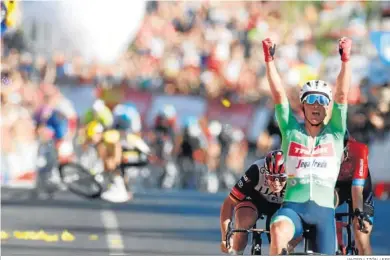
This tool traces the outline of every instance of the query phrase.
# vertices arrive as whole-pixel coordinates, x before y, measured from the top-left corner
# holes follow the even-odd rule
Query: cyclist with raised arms
[[[300,94],[300,100],[304,115],[304,120],[303,124],[298,123],[291,108],[284,88],[274,62],[275,44],[268,38],[262,41],[266,65],[266,71],[275,107],[277,120],[282,136],[282,149],[285,156],[285,162],[286,172],[288,176],[284,200],[281,208],[276,212],[271,221],[271,236],[270,255],[280,255],[287,247],[289,241],[302,235],[305,227],[315,227],[315,240],[313,244],[313,250],[318,253],[330,255],[334,255],[336,251],[336,239],[334,213],[334,189],[338,177],[343,151],[343,143],[347,120],[347,98],[351,77],[351,67],[349,63],[352,41],[347,38],[340,38],[338,46],[342,62],[341,70],[337,78],[333,105],[331,105],[333,97],[331,87],[322,80],[313,80],[306,83],[302,88]],[[332,113],[329,123],[325,125],[324,120],[328,113]]]
[[[337,180],[336,187],[338,198],[338,205],[342,205],[346,200],[351,199],[354,212],[354,232],[356,244],[360,255],[371,255],[372,251],[370,243],[370,236],[372,229],[374,212],[373,193],[370,172],[368,166],[368,146],[354,139],[347,130],[345,135],[344,144],[345,148],[344,153],[344,159],[340,168],[340,172]],[[360,226],[359,221],[363,224],[362,231]],[[340,234],[338,234],[338,239],[341,239]]]
[[[374,219],[374,211],[373,192],[370,172],[368,166],[368,146],[354,139],[347,130],[344,137],[344,150],[343,161],[341,165],[339,174],[336,185],[336,208],[342,205],[350,199],[352,202],[352,207],[354,210],[354,234],[357,248],[360,255],[372,255],[372,249],[370,243],[370,236],[372,231]],[[337,237],[338,241],[342,241],[342,228],[337,228]],[[303,239],[301,238],[294,241],[292,247],[294,247]],[[343,248],[338,248],[343,254]]]
[[[221,246],[221,251],[227,253],[226,242],[226,235],[229,223],[231,222],[234,210],[234,220],[235,228],[251,229],[262,215],[266,215],[266,229],[269,230],[269,226],[272,215],[280,208],[283,198],[287,176],[285,172],[283,151],[273,151],[268,153],[264,159],[257,160],[247,169],[245,173],[232,189],[229,195],[225,200],[221,208],[220,219],[220,223],[222,239]],[[235,255],[243,255],[247,243],[248,235],[243,233],[238,233],[233,236],[232,250],[228,253]]]

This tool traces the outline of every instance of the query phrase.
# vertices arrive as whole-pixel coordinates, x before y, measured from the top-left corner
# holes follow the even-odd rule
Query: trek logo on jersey
[[[288,154],[289,156],[300,157],[331,157],[335,155],[333,147],[331,143],[321,144],[315,147],[311,154],[309,148],[305,146],[295,142],[291,142],[289,148]]]
[[[251,181],[250,180],[244,173],[243,178],[246,183]]]
[[[307,161],[303,159],[300,159],[298,162],[297,166],[295,167],[296,169],[301,168],[311,168],[309,167],[316,168],[325,168],[327,167],[327,163],[326,161],[322,161],[314,159],[313,161]]]

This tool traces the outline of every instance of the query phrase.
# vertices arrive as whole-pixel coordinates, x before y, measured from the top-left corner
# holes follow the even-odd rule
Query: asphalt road
[[[219,255],[220,234],[219,229],[219,210],[226,193],[212,195],[190,191],[150,191],[146,193],[138,193],[132,202],[124,204],[111,204],[96,200],[87,200],[65,192],[57,193],[53,200],[30,200],[26,191],[3,189],[2,193],[1,226],[2,231],[1,250],[1,255],[104,255],[115,254],[138,255]],[[390,215],[390,201],[377,201],[376,206],[375,228],[372,241],[375,254],[390,254],[390,225],[387,220]],[[265,252],[269,251],[265,245]]]

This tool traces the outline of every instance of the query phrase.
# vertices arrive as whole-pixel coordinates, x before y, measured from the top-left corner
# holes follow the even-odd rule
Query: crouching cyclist
[[[91,108],[87,111],[82,119],[84,125],[86,125],[92,122],[92,121],[96,121],[100,123],[105,129],[107,129],[111,127],[113,123],[113,116],[111,111],[102,99],[98,99],[96,100],[95,100]]]
[[[112,174],[113,183],[108,190],[102,193],[101,198],[112,202],[124,202],[132,199],[132,195],[129,191],[128,193],[124,177],[125,168],[131,166],[139,166],[147,164],[150,150],[146,143],[139,137],[140,128],[139,117],[133,107],[126,104],[119,104],[114,108],[113,115],[114,119],[113,128],[108,130],[104,131],[101,142],[97,146],[99,157],[103,160],[105,172]]]
[[[372,230],[374,212],[373,193],[370,173],[368,167],[368,146],[357,141],[349,135],[348,130],[345,135],[344,144],[345,148],[344,159],[340,167],[340,171],[336,185],[336,189],[338,197],[338,207],[351,198],[354,211],[354,231],[355,239],[358,249],[359,255],[371,255],[372,251],[370,243],[370,237]],[[341,238],[341,234],[337,234],[339,241]],[[359,221],[362,225],[362,228],[359,223]]]
[[[220,220],[220,225],[222,238],[221,247],[221,251],[227,253],[226,242],[226,233],[234,211],[234,224],[235,228],[251,229],[262,215],[266,215],[266,229],[269,230],[272,215],[280,208],[284,194],[287,176],[285,172],[283,151],[272,151],[264,158],[253,163],[233,188],[221,207]],[[242,255],[247,244],[247,233],[236,233],[233,237],[232,249],[229,253],[236,255]]]

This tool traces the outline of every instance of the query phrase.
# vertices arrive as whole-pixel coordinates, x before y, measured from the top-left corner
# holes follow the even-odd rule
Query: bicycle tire
[[[63,182],[67,186],[69,191],[83,197],[92,199],[100,197],[103,190],[103,188],[100,183],[96,181],[94,176],[86,169],[80,165],[75,163],[68,163],[60,166],[59,168],[60,172],[60,176]]]
[[[321,256],[325,256],[325,254],[318,253],[312,252],[314,253],[308,252],[296,252],[294,253],[290,253],[287,255],[306,255]]]
[[[262,252],[261,247],[262,241],[260,236],[261,235],[255,232],[253,233],[252,234],[252,240],[251,255],[262,255]]]

